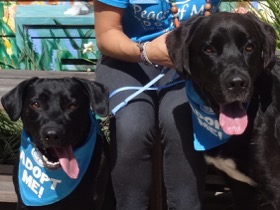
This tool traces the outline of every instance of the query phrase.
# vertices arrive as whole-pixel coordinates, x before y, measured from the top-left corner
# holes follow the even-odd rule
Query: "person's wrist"
[[[140,58],[142,62],[146,65],[154,65],[156,64],[152,63],[148,56],[147,51],[147,45],[151,43],[148,41],[143,43],[138,43],[137,46],[139,47],[140,51]]]

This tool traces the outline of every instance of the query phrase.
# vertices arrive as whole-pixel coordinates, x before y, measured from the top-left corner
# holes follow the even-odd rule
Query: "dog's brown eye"
[[[216,51],[212,48],[214,47],[209,46],[205,46],[203,50],[205,53],[210,54],[214,53]]]
[[[78,106],[78,105],[74,103],[70,103],[67,108],[70,110],[75,110]]]
[[[250,43],[245,46],[245,51],[248,52],[252,52],[254,49],[254,45]]]
[[[32,110],[33,109],[37,109],[41,108],[41,106],[39,102],[33,102],[31,105]]]

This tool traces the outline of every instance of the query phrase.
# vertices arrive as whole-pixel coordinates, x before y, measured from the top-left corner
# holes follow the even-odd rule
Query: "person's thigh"
[[[205,177],[205,164],[202,153],[194,150],[193,141],[193,136],[191,116],[191,110],[187,100],[185,86],[184,82],[180,84],[160,91],[159,120],[160,128],[162,133],[164,181],[167,194],[168,205],[170,209],[191,210],[201,209],[201,205],[203,197]],[[165,78],[160,82],[165,83],[172,79],[174,75],[173,71],[169,71]]]
[[[147,209],[150,203],[152,180],[152,151],[155,137],[157,130],[157,103],[158,98],[156,91],[146,91],[133,99],[123,108],[119,110],[111,121],[110,126],[111,137],[110,148],[110,153],[112,169],[112,179],[117,201],[117,208],[124,210],[129,210],[133,209],[138,210]],[[108,87],[110,92],[122,87],[130,86],[137,87],[142,86],[149,82],[153,76],[159,73],[154,69],[144,70],[137,64],[122,62],[108,58],[105,59],[96,71],[96,81],[102,83]],[[110,109],[112,109],[133,93],[136,91],[123,91],[118,93],[110,99]]]

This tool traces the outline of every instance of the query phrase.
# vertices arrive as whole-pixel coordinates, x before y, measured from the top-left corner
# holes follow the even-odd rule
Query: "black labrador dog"
[[[216,167],[223,175],[232,192],[235,209],[242,210],[251,210],[258,209],[258,192],[262,190],[275,209],[280,210],[280,85],[280,69],[276,62],[275,52],[276,48],[276,35],[273,28],[260,20],[252,14],[237,14],[220,12],[207,17],[201,16],[194,17],[177,28],[168,35],[166,42],[169,54],[179,75],[186,80],[187,94],[192,112],[195,149],[205,152],[206,162]]]
[[[96,82],[78,78],[57,78],[55,79],[35,77],[22,82],[0,99],[5,110],[13,121],[21,118],[23,125],[19,158],[14,168],[13,179],[16,192],[18,196],[18,210],[27,210],[31,209],[44,210],[64,210],[77,209],[81,210],[114,209],[114,199],[110,200],[106,193],[110,186],[110,174],[107,161],[106,143],[100,130],[96,115],[105,116],[108,114],[108,91],[104,86]]]

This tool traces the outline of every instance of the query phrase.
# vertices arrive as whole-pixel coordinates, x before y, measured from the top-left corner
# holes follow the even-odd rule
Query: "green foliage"
[[[280,50],[280,8],[280,0],[268,0],[264,1],[258,0],[258,2],[263,9],[253,9],[253,13],[254,12],[264,21],[270,24],[275,28],[277,35],[277,50]]]
[[[62,37],[67,37],[70,43],[65,44],[65,38],[61,38],[61,35],[56,36],[54,31],[51,29],[45,32],[51,35],[50,37],[39,40],[34,44],[25,28],[17,27],[17,33],[22,41],[22,46],[19,46],[16,41],[15,34],[7,22],[4,21],[4,6],[10,6],[9,1],[3,2],[0,1],[0,58],[1,56],[0,65],[0,69],[17,69],[40,70],[45,70],[45,71],[54,69],[59,71],[64,70],[68,70],[68,67],[62,65],[62,59],[74,62],[66,65],[70,65],[69,70],[87,71],[91,71],[95,70],[95,62],[100,54],[97,48],[95,49],[95,53],[83,53],[84,44],[89,43],[93,36],[94,32],[94,28],[87,30],[88,31],[83,30],[77,26],[77,28],[67,28],[57,20],[53,19],[54,24],[60,28],[64,34]],[[33,46],[40,46],[40,49],[35,50]],[[73,35],[73,31],[77,30],[78,35]],[[83,61],[80,64],[79,61]]]
[[[0,55],[1,59],[0,64],[0,69],[16,69],[18,61],[17,57],[17,47],[15,39],[15,35],[13,31],[7,23],[3,20],[4,14],[4,3],[0,1]]]
[[[53,19],[55,25],[62,29],[64,36],[62,37],[67,37],[67,40],[69,40],[69,46],[65,46],[65,40],[60,37],[61,35],[57,37],[51,28],[48,32],[51,36],[51,38],[38,40],[37,45],[42,47],[39,51],[34,50],[31,41],[27,32],[20,28],[17,28],[18,32],[22,38],[24,46],[21,47],[19,54],[19,65],[24,67],[25,69],[34,70],[48,70],[53,69],[58,70],[64,70],[61,61],[65,59],[79,59],[84,60],[87,64],[87,68],[82,65],[76,65],[77,70],[82,71],[86,71],[89,66],[91,70],[94,70],[94,64],[91,59],[92,57],[96,59],[99,57],[100,53],[96,47],[91,54],[83,53],[84,45],[90,42],[94,30],[90,29],[85,32],[78,27],[77,29],[68,29],[56,19]],[[73,30],[77,30],[78,35],[79,38],[73,36],[72,34]],[[53,67],[50,65],[54,65]]]
[[[0,110],[0,164],[13,164],[15,159],[18,154],[18,150],[20,142],[20,137],[22,128],[22,124],[21,121],[13,122],[12,122],[4,111]]]

